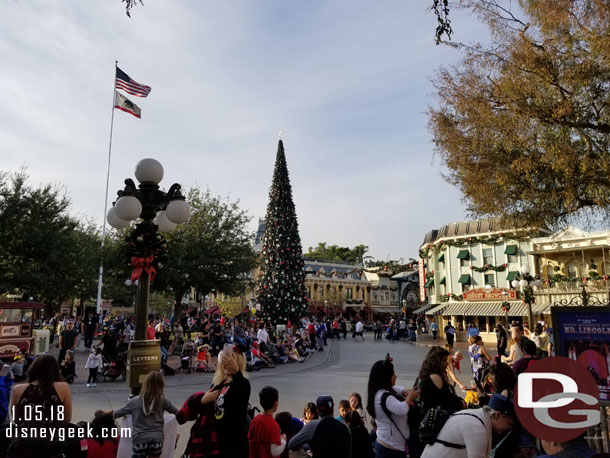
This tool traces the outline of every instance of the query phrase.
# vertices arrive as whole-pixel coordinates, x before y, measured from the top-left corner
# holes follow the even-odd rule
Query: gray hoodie
[[[125,405],[114,412],[112,417],[117,418],[122,417],[128,414],[132,415],[132,442],[134,445],[152,442],[163,442],[164,438],[164,412],[166,411],[176,415],[177,409],[164,397],[162,398],[159,406],[153,406],[152,410],[149,406],[144,407],[144,400],[138,395],[128,401]]]

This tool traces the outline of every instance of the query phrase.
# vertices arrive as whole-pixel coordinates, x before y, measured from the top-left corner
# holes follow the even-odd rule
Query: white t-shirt
[[[358,321],[356,324],[356,332],[358,333],[362,332],[363,327],[362,322]]]
[[[391,412],[393,422],[387,417],[381,406],[381,399],[385,390],[379,390],[375,396],[375,419],[377,426],[377,439],[383,444],[397,450],[405,450],[406,440],[410,438],[410,433],[407,418],[409,407],[406,403],[400,401],[392,395],[388,396],[386,400],[386,407]],[[394,390],[401,395],[405,387],[398,386],[393,386]],[[401,429],[397,430],[396,424]]]
[[[437,438],[445,441],[461,445],[466,445],[466,449],[458,449],[445,446],[437,442],[432,445],[427,445],[421,457],[422,458],[435,458],[441,456],[444,458],[485,458],[489,457],[492,442],[492,438],[491,434],[492,430],[490,417],[484,413],[482,409],[472,409],[458,412],[449,418],[439,433]],[[481,419],[473,418],[471,415],[474,415]],[[466,416],[465,413],[472,414]]]
[[[269,339],[269,336],[266,330],[264,329],[259,329],[257,335],[257,339],[260,343],[261,342],[267,343]]]

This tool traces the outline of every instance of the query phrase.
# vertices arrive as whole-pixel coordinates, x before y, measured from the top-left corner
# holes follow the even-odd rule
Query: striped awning
[[[535,313],[549,313],[550,311],[551,304],[533,304],[532,307],[532,312]]]
[[[440,314],[440,312],[448,306],[448,304],[440,304],[424,313],[427,315],[431,315]]]
[[[456,316],[465,315],[465,311],[467,310],[470,305],[470,303],[466,303],[466,304],[459,302],[455,302],[457,303],[451,303],[444,312],[443,314],[447,316]]]
[[[458,302],[456,303],[451,303],[442,314],[446,316],[503,316],[507,314],[502,311],[502,302]],[[509,313],[510,316],[527,316],[527,306],[521,302],[517,301],[514,301],[509,303],[511,307]]]
[[[373,314],[374,313],[398,313],[399,311],[400,310],[396,307],[372,307]]]
[[[425,312],[427,310],[433,307],[434,307],[435,304],[426,304],[421,307],[413,311],[413,314],[421,314]]]

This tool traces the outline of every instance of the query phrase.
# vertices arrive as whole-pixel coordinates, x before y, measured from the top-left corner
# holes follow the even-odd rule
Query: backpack
[[[388,391],[384,391],[381,397],[380,404],[383,411],[388,418],[396,428],[401,436],[408,442],[408,439],[402,434],[401,430],[395,422],[390,411],[387,406],[387,399],[389,396],[393,396],[402,401],[403,399],[396,394],[392,394]]]
[[[458,449],[465,449],[466,445],[457,444],[441,440],[437,438],[438,435],[451,415],[445,410],[439,407],[433,407],[428,410],[420,424],[418,432],[420,441],[425,443],[431,445],[437,442],[447,447]],[[465,413],[457,413],[453,415],[468,415],[476,418],[485,427],[484,423],[477,415]]]

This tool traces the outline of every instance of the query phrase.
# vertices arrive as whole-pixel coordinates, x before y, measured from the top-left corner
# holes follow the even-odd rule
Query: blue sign
[[[600,392],[600,399],[606,403],[610,402],[610,308],[606,307],[552,307],[552,316],[556,356],[565,356],[578,362],[590,372],[597,382]]]

